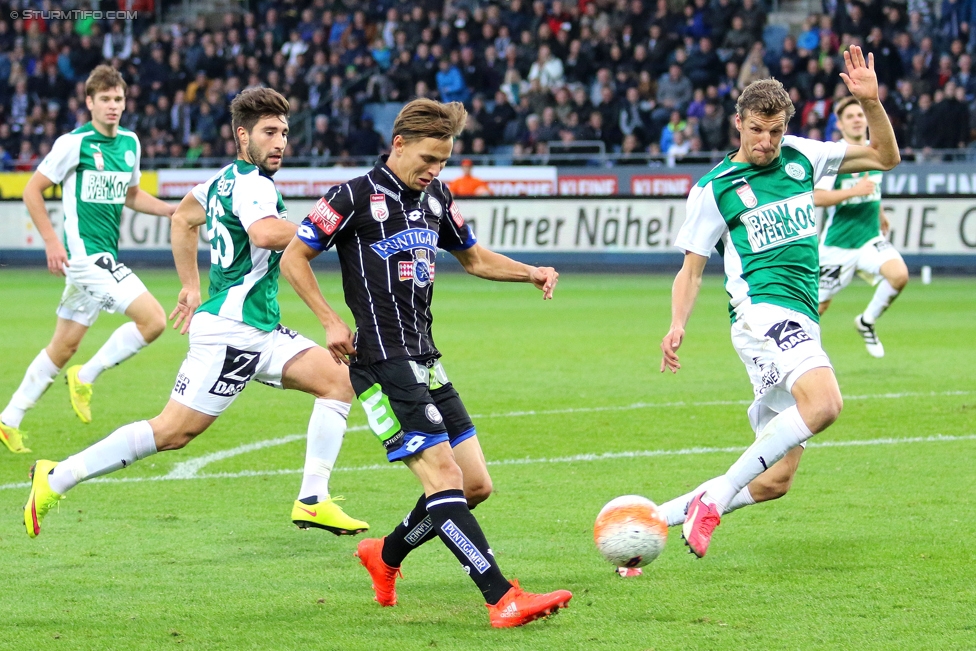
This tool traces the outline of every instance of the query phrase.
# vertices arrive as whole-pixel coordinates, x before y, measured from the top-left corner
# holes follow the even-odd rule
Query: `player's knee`
[[[909,281],[909,276],[907,268],[900,269],[888,279],[889,284],[897,291],[902,291]]]
[[[830,300],[826,300],[828,301],[823,301],[819,303],[818,310],[818,315],[823,315],[828,309],[830,304]]]
[[[818,431],[825,429],[835,422],[839,416],[843,408],[843,399],[839,392],[835,392],[826,396],[820,401],[817,411],[820,426]]]
[[[490,478],[486,478],[476,482],[466,482],[464,490],[465,495],[471,508],[487,500],[493,492],[493,486]]]
[[[154,428],[154,438],[157,450],[158,452],[177,450],[186,446],[195,436],[184,430],[170,430],[156,431]]]
[[[159,318],[155,318],[143,324],[137,324],[140,333],[147,344],[153,342],[164,332],[166,323],[165,318],[160,315]]]

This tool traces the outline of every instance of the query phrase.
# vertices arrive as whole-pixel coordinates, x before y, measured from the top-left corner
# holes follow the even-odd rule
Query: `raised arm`
[[[173,329],[180,327],[180,334],[184,334],[188,331],[194,312],[201,305],[200,280],[197,259],[199,226],[206,223],[206,216],[203,207],[191,192],[185,196],[171,217],[171,243],[176,269],[182,285],[177,305],[169,316],[169,320],[174,320]]]
[[[326,332],[327,347],[337,364],[349,364],[347,356],[357,354],[353,344],[353,336],[350,329],[328,303],[321,292],[310,263],[320,252],[310,247],[296,236],[286,247],[280,262],[281,273],[319,320]]]
[[[518,262],[501,254],[489,250],[477,244],[468,248],[452,252],[462,265],[467,273],[485,279],[506,282],[530,282],[543,292],[544,300],[551,299],[558,280],[559,274],[551,267],[536,267]]]
[[[683,266],[676,276],[672,290],[672,319],[669,331],[662,341],[661,346],[663,355],[660,369],[662,373],[667,369],[675,373],[680,369],[679,357],[676,352],[682,343],[686,326],[698,296],[702,280],[703,271],[708,258],[689,251],[685,253]]]
[[[847,72],[840,74],[852,95],[859,100],[867,120],[870,137],[870,145],[866,146],[852,145],[848,147],[844,160],[839,169],[839,173],[848,173],[879,170],[886,171],[895,167],[901,160],[893,129],[878,96],[878,81],[875,73],[873,54],[869,54],[866,63],[860,46],[852,45],[849,50],[844,52],[844,56]]]

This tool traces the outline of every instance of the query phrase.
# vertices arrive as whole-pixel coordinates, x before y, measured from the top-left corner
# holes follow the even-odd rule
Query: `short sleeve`
[[[191,191],[193,198],[199,202],[202,207],[206,210],[208,201],[209,189],[211,181],[195,185]]]
[[[825,190],[833,190],[836,180],[837,176],[832,174],[830,175],[824,175],[816,184],[814,189]]]
[[[684,251],[708,257],[727,229],[727,225],[719,210],[714,197],[710,182],[704,187],[694,186],[691,191],[687,200],[685,220],[678,232],[674,246]]]
[[[313,209],[303,221],[297,232],[298,238],[310,247],[318,251],[324,251],[332,247],[342,231],[352,220],[355,209],[354,193],[351,186],[347,183],[333,188],[324,197],[320,198]]]
[[[135,142],[135,161],[129,183],[129,187],[138,187],[141,179],[141,144],[137,136],[133,133],[133,138]]]
[[[256,174],[250,174],[237,178],[233,191],[233,211],[247,231],[256,222],[267,217],[278,217],[278,196],[274,184],[269,178]]]
[[[446,203],[448,207],[445,217],[440,220],[438,238],[438,246],[447,251],[456,251],[467,250],[476,244],[477,240],[469,224],[465,222],[459,206],[446,186],[443,185]]]
[[[50,151],[37,167],[37,171],[56,184],[61,184],[72,172],[78,165],[80,148],[78,136],[67,134],[56,139]]]
[[[825,175],[836,175],[843,161],[847,151],[847,143],[843,141],[831,142],[823,142],[792,136],[784,136],[783,145],[792,147],[802,153],[810,162],[813,168],[813,181],[816,185]]]

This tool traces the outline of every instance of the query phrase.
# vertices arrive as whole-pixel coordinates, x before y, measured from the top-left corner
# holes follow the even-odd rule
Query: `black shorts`
[[[366,414],[370,428],[384,446],[389,462],[397,461],[440,443],[449,441],[452,447],[476,434],[475,428],[457,392],[448,379],[440,361],[434,357],[412,359],[402,358],[365,365],[350,365],[351,383]]]

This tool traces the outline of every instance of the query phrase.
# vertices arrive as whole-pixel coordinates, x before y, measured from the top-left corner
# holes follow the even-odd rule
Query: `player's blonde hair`
[[[458,137],[463,130],[468,113],[461,102],[453,102],[445,104],[426,98],[418,98],[406,104],[400,112],[395,120],[392,133],[393,137],[400,136],[407,142],[427,138],[433,138],[439,140],[445,140]]]
[[[743,90],[736,103],[736,112],[741,120],[746,117],[747,112],[752,112],[767,118],[777,117],[780,113],[785,113],[785,123],[789,123],[796,111],[788,93],[780,81],[770,78],[756,80],[751,83]]]
[[[119,71],[107,64],[100,64],[93,69],[85,83],[85,88],[86,96],[93,97],[98,93],[120,87],[124,95],[127,89],[127,85]]]

